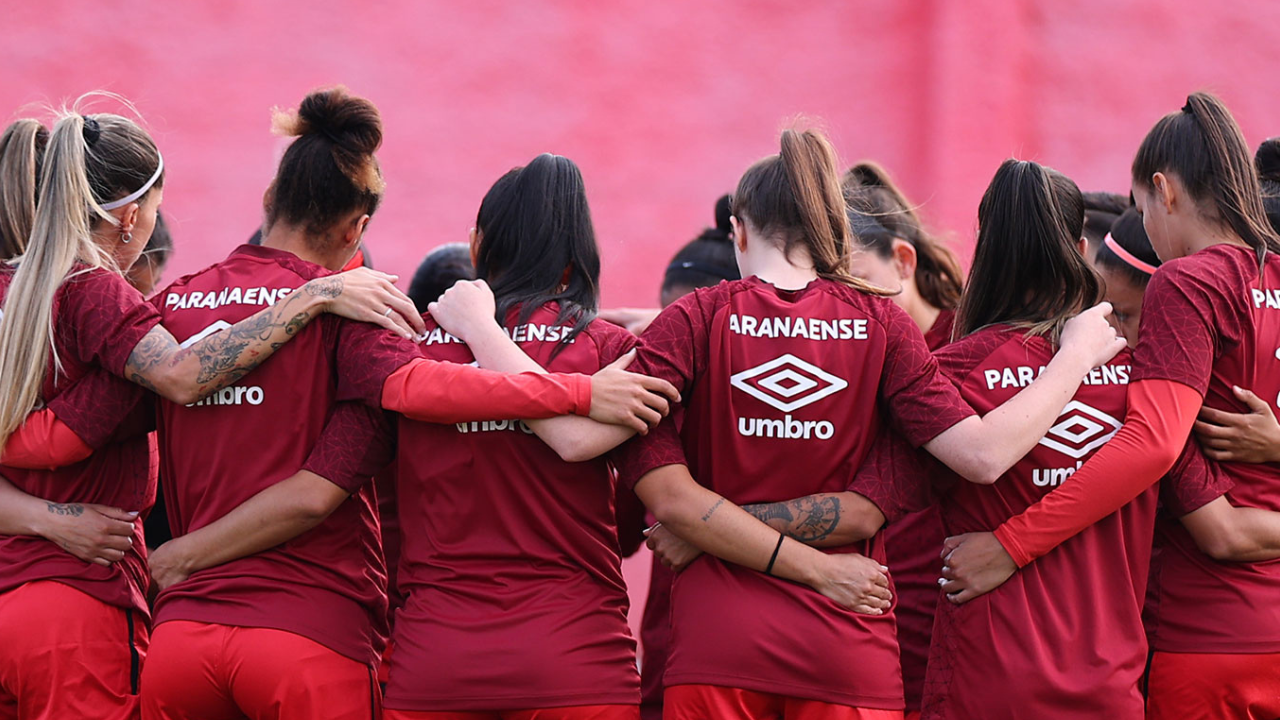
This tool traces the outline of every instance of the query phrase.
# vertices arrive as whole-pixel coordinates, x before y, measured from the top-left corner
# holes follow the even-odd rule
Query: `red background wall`
[[[653,304],[661,271],[676,248],[711,221],[713,198],[731,189],[747,164],[775,150],[781,121],[800,113],[822,118],[847,162],[870,156],[887,164],[937,227],[951,230],[958,250],[967,257],[977,203],[997,163],[1011,154],[1056,166],[1088,189],[1127,190],[1130,155],[1157,117],[1180,106],[1189,90],[1213,88],[1232,106],[1252,144],[1280,131],[1280,94],[1272,77],[1280,66],[1280,3],[1185,0],[891,0],[786,2],[779,0],[424,2],[405,0],[254,2],[244,0],[71,2],[2,0],[0,20],[0,116],[36,113],[29,103],[58,102],[92,89],[110,89],[133,99],[160,144],[168,166],[165,207],[179,245],[169,279],[216,261],[249,236],[259,221],[260,201],[284,142],[269,135],[269,108],[295,105],[311,87],[341,82],[380,105],[387,130],[381,158],[390,189],[367,238],[379,267],[408,277],[430,247],[465,238],[482,194],[501,173],[545,150],[568,155],[583,168],[605,258],[605,304]],[[645,567],[631,562],[633,596],[643,593]]]
[[[1181,105],[1187,91],[1207,87],[1224,94],[1253,143],[1280,131],[1280,97],[1271,78],[1280,63],[1280,3],[1183,0],[1023,0],[808,2],[705,0],[695,2],[485,1],[252,2],[237,0],[170,3],[5,0],[0,28],[0,115],[19,116],[23,104],[63,100],[102,87],[133,99],[162,146],[170,169],[165,203],[180,246],[168,277],[214,262],[252,232],[282,142],[269,134],[269,108],[294,105],[312,87],[340,82],[376,101],[385,115],[386,141],[381,156],[390,190],[367,239],[379,266],[407,276],[430,246],[465,238],[482,194],[502,172],[545,150],[571,156],[585,173],[605,259],[605,304],[649,304],[670,254],[711,220],[711,204],[755,158],[774,151],[782,120],[800,113],[823,119],[847,162],[874,156],[895,172],[937,227],[953,230],[958,247],[967,255],[977,201],[998,161],[1012,154],[1054,165],[1089,189],[1125,190],[1130,153],[1155,118]]]

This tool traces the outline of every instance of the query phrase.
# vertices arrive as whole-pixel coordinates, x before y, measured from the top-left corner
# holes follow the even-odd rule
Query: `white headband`
[[[157,169],[150,179],[143,184],[137,191],[123,198],[99,205],[103,210],[107,211],[123,207],[139,199],[149,191],[159,179],[164,169],[164,163],[162,155],[158,154],[159,162]]]

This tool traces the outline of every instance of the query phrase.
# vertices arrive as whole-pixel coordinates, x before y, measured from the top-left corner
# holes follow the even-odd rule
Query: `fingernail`
[[[139,515],[139,511],[134,511],[127,513],[131,518],[135,518]]]
[[[941,586],[945,584],[945,578],[938,578],[937,583],[940,587]]]

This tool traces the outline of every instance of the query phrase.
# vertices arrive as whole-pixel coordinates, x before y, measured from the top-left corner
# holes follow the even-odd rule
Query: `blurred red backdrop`
[[[1188,91],[1205,88],[1219,92],[1234,110],[1252,144],[1280,131],[1280,96],[1271,77],[1280,65],[1280,3],[1183,0],[950,0],[789,2],[781,0],[434,2],[408,0],[253,2],[246,0],[184,0],[180,2],[5,2],[0,28],[0,114],[31,115],[30,103],[58,102],[92,89],[110,89],[133,99],[164,151],[168,168],[165,206],[178,246],[168,279],[218,260],[258,226],[261,198],[283,144],[269,133],[269,108],[294,105],[314,86],[342,83],[379,104],[387,133],[381,156],[389,192],[367,236],[378,267],[408,277],[430,247],[465,239],[482,194],[501,173],[545,150],[570,156],[584,171],[604,257],[605,304],[655,304],[660,275],[673,251],[711,221],[712,204],[753,160],[776,150],[776,134],[785,119],[801,113],[822,119],[848,163],[867,156],[887,164],[937,228],[950,230],[958,251],[968,257],[977,202],[998,162],[1011,155],[1045,162],[1075,178],[1084,189],[1127,190],[1129,161],[1143,134],[1160,115],[1181,106]]]

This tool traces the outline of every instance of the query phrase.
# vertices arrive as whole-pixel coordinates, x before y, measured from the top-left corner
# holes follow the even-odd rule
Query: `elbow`
[[[986,452],[976,457],[969,465],[967,472],[963,473],[966,479],[970,482],[981,485],[993,485],[1001,478],[1008,468],[999,464]]]
[[[330,499],[317,494],[300,498],[295,506],[294,517],[302,525],[309,528],[320,524],[332,514],[336,507]]]
[[[597,456],[581,443],[567,443],[552,447],[564,462],[573,463],[578,463],[593,460]]]
[[[1194,539],[1201,551],[1214,560],[1222,562],[1238,561],[1244,557],[1249,551],[1248,543],[1238,534],[1225,529],[1221,529],[1203,536],[1198,536]]]

